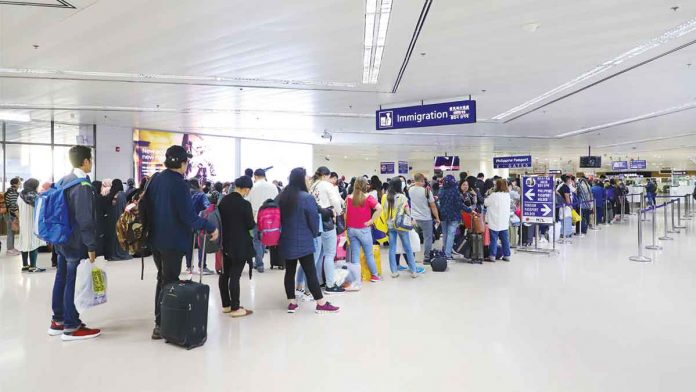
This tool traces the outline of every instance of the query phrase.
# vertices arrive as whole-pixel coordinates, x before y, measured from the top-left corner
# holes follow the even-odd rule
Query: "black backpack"
[[[434,272],[443,272],[447,270],[447,259],[444,257],[438,257],[431,259],[431,267]]]

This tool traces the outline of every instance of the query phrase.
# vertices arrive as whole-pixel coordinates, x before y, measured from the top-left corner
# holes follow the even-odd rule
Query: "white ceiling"
[[[626,72],[508,123],[487,120],[569,81],[603,63],[696,17],[696,2],[653,0],[594,0],[576,1],[538,0],[434,0],[397,93],[391,92],[425,0],[395,0],[378,85],[361,84],[365,3],[360,0],[269,0],[262,2],[231,0],[186,1],[72,0],[75,9],[0,5],[0,75],[0,107],[27,110],[37,119],[232,135],[326,144],[320,136],[325,129],[333,134],[333,141],[318,150],[336,154],[400,152],[415,158],[441,152],[476,154],[483,158],[502,153],[531,153],[536,157],[578,156],[593,144],[593,151],[610,156],[640,157],[679,164],[696,155],[696,109],[606,128],[576,136],[554,137],[563,133],[614,122],[696,102],[696,43]],[[477,99],[479,124],[386,132],[374,130],[374,111],[381,105],[405,105],[469,97]],[[696,39],[695,31],[661,46],[650,50],[564,92],[572,92]],[[18,79],[17,69],[81,71],[79,75],[26,75]],[[172,75],[166,80],[140,77],[136,74]],[[529,23],[540,24],[534,33],[522,28]]]

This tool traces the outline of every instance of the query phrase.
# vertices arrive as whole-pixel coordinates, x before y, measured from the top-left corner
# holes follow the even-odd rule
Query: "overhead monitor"
[[[434,168],[444,171],[456,171],[460,169],[460,161],[458,156],[436,156],[434,162]]]
[[[601,156],[581,156],[580,159],[580,168],[601,168]]]

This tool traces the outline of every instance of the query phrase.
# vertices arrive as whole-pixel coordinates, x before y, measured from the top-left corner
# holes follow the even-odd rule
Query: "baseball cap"
[[[167,149],[165,155],[166,159],[165,162],[172,163],[181,163],[186,161],[192,158],[192,155],[185,150],[182,146],[178,145],[173,145]]]
[[[265,177],[265,170],[260,168],[254,171],[254,176],[259,177]]]

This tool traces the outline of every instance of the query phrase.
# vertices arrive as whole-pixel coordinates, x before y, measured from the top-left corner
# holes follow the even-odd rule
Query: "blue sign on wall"
[[[380,174],[395,174],[395,163],[393,162],[381,162],[380,165]]]
[[[463,101],[458,101],[407,107],[393,108],[376,111],[376,130],[382,130],[409,128],[476,123],[476,101],[472,100],[465,100]]]
[[[630,169],[633,170],[643,170],[647,168],[647,161],[645,160],[634,160],[630,161]]]
[[[406,161],[399,161],[398,164],[398,174],[408,174],[409,170],[409,163]]]
[[[554,194],[554,189],[553,176],[522,176],[522,216],[521,218],[522,222],[550,224],[554,222],[554,210],[553,206]]]
[[[626,161],[613,161],[612,164],[612,170],[617,171],[624,170],[628,170],[628,162]]]
[[[532,167],[532,159],[531,154],[527,156],[521,156],[499,157],[494,157],[493,160],[494,168],[498,169],[501,168],[513,168]]]

